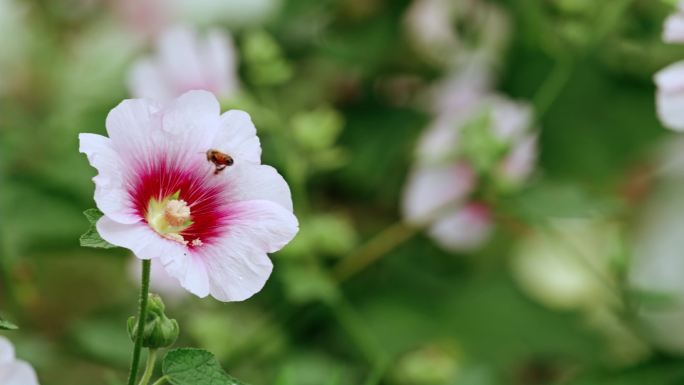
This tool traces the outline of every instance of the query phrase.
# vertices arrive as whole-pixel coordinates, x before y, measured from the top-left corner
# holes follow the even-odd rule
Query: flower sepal
[[[98,208],[92,208],[84,211],[83,213],[89,222],[90,223],[90,227],[87,232],[82,235],[79,240],[82,247],[99,248],[103,248],[107,249],[112,248],[118,247],[104,240],[97,231],[96,224],[99,219],[104,215]]]
[[[150,293],[148,302],[146,318],[143,329],[143,335],[142,346],[148,348],[154,349],[168,347],[174,344],[179,334],[179,326],[176,320],[168,318],[164,312],[165,306],[160,296],[156,294]],[[132,341],[136,341],[138,334],[138,319],[133,316],[128,319],[128,332]]]

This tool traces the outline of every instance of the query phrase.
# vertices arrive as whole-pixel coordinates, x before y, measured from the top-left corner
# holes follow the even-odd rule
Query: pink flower
[[[230,36],[216,29],[209,31],[205,37],[200,38],[195,30],[182,26],[178,26],[166,31],[157,41],[156,54],[150,57],[146,57],[135,63],[129,75],[128,86],[133,96],[137,98],[147,98],[167,102],[191,90],[207,90],[222,98],[233,97],[238,88],[236,51],[231,40]]]
[[[404,215],[409,222],[419,225],[431,222],[437,216],[443,213],[445,209],[462,204],[473,190],[476,183],[476,177],[472,169],[466,164],[458,164],[433,167],[420,167],[413,170],[408,179],[403,202],[403,209]]]
[[[678,131],[684,131],[684,61],[680,61],[669,66],[659,72],[655,76],[655,82],[657,87],[656,100],[657,111],[659,118],[664,125],[669,128]]]
[[[5,385],[38,385],[38,380],[35,371],[30,364],[22,360],[15,359],[15,355],[14,348],[10,341],[4,337],[0,336],[0,384]]]
[[[492,231],[493,227],[490,211],[487,205],[479,202],[471,202],[457,210],[451,212],[447,215],[441,217],[432,225],[428,231],[429,235],[435,239],[445,248],[454,251],[461,251],[463,252],[476,250],[488,239]]]
[[[272,167],[260,164],[261,144],[248,114],[235,110],[220,114],[220,105],[211,93],[204,91],[191,91],[164,105],[141,99],[125,100],[111,111],[105,123],[109,137],[92,134],[80,134],[80,149],[97,170],[95,196],[97,207],[105,214],[96,225],[103,239],[115,245],[131,249],[139,259],[159,259],[168,274],[178,280],[185,289],[200,297],[210,295],[221,301],[244,300],[260,290],[271,273],[272,265],[267,255],[284,247],[298,232],[298,222],[293,214],[290,190],[283,178]],[[220,172],[215,164],[207,160],[208,149],[232,156],[233,164]]]
[[[502,96],[487,94],[485,90],[487,79],[475,76],[474,67],[460,74],[450,78],[440,90],[435,101],[437,116],[419,142],[416,161],[406,183],[402,205],[402,211],[406,221],[415,225],[427,227],[428,234],[445,249],[456,251],[472,251],[484,243],[492,232],[493,224],[489,207],[484,203],[471,201],[473,193],[477,190],[479,177],[484,176],[502,190],[508,190],[519,187],[533,172],[537,151],[536,135],[530,131],[533,120],[532,111],[527,105],[512,101]]]

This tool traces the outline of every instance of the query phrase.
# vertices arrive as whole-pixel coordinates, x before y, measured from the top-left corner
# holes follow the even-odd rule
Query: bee
[[[207,162],[208,161],[213,163],[215,167],[214,175],[217,175],[227,167],[234,164],[234,159],[230,155],[226,154],[214,149],[209,149],[206,153]]]

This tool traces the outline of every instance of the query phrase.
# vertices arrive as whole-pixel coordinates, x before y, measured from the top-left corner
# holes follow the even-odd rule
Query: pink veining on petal
[[[170,160],[167,156],[162,156],[146,165],[139,167],[131,180],[129,193],[137,214],[145,221],[150,200],[154,199],[159,201],[179,191],[179,199],[186,201],[191,210],[192,225],[180,233],[188,242],[187,247],[192,248],[208,244],[217,239],[223,234],[230,218],[238,214],[231,210],[225,199],[225,186],[211,180],[214,175],[205,168]],[[201,240],[201,244],[192,241],[197,239]]]

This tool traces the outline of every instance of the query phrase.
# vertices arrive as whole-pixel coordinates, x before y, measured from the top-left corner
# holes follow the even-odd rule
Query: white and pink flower
[[[229,98],[235,96],[239,87],[237,72],[237,54],[230,35],[216,29],[211,30],[204,36],[199,36],[197,31],[186,26],[177,26],[166,31],[158,38],[155,55],[143,58],[135,63],[129,75],[128,84],[131,94],[137,98],[147,98],[167,102],[191,90],[208,90],[220,98]]]
[[[260,290],[271,273],[272,264],[267,255],[284,247],[298,232],[298,223],[294,214],[289,186],[274,168],[261,164],[261,149],[255,128],[246,112],[232,110],[221,114],[218,101],[211,93],[204,91],[191,91],[164,105],[144,99],[125,100],[108,114],[106,126],[109,137],[92,134],[80,134],[80,151],[86,154],[92,166],[97,169],[95,199],[97,206],[104,214],[97,224],[97,229],[103,239],[115,245],[130,249],[138,258],[160,260],[168,274],[178,280],[185,289],[200,297],[210,295],[221,301],[244,300]],[[216,172],[216,165],[207,160],[207,150],[215,150],[233,157],[233,164],[220,172]]]
[[[471,251],[478,248],[487,240],[493,229],[492,210],[485,202],[473,201],[473,194],[478,188],[478,180],[484,173],[500,188],[506,190],[520,186],[532,173],[536,159],[537,147],[536,135],[530,131],[532,123],[532,111],[527,105],[512,101],[502,96],[487,94],[486,89],[489,81],[485,75],[477,76],[476,68],[466,67],[463,71],[448,79],[438,90],[435,102],[436,118],[420,140],[417,150],[417,159],[409,175],[404,192],[402,209],[406,221],[418,226],[426,226],[428,234],[445,248],[454,251]],[[479,156],[488,152],[486,161],[477,161],[472,158],[473,154]]]
[[[22,360],[16,359],[14,348],[11,342],[4,337],[0,336],[0,384],[5,385],[38,385],[38,380],[35,371],[31,365]]]

